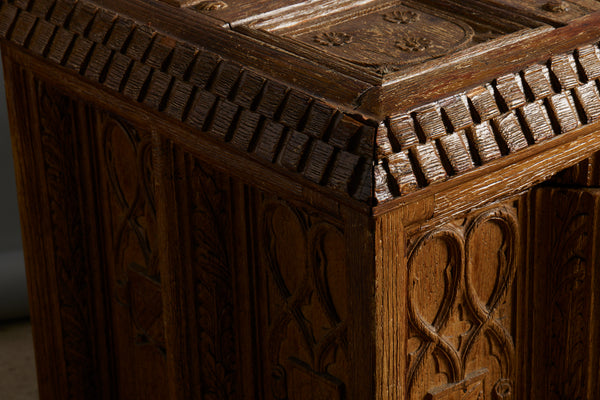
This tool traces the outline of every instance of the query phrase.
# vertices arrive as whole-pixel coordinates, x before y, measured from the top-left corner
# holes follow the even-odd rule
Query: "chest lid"
[[[600,97],[597,86],[600,78],[600,3],[595,1],[515,0],[355,0],[260,1],[218,0],[0,0],[0,37],[109,90],[177,121],[209,140],[218,140],[224,148],[233,151],[339,198],[379,206],[418,199],[513,166],[516,160],[575,138],[581,127],[600,120]]]
[[[488,46],[495,46],[498,40],[552,27],[562,26],[575,19],[600,9],[598,2],[587,0],[568,1],[546,0],[484,0],[470,1],[448,0],[304,0],[272,1],[224,0],[165,0],[186,5],[190,9],[214,19],[223,26],[308,57],[373,83],[393,81],[400,71],[408,71],[429,61],[453,56],[484,43]]]

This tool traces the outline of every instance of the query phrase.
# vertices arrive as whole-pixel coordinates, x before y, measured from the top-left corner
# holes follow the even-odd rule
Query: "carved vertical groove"
[[[553,231],[551,246],[551,259],[549,275],[550,284],[553,290],[549,292],[551,340],[549,346],[551,350],[549,367],[550,399],[561,399],[567,397],[574,399],[586,399],[585,388],[587,383],[584,368],[586,361],[587,328],[588,290],[591,244],[592,217],[588,212],[581,210],[581,205],[589,207],[588,203],[591,199],[583,195],[571,198],[567,205],[557,207],[555,216],[561,227]],[[564,197],[558,192],[553,200],[557,201],[556,197]]]
[[[595,247],[597,231],[595,224],[597,219],[598,195],[595,190],[553,189],[541,189],[536,192],[537,245],[535,250],[534,275],[534,300],[539,308],[546,310],[535,317],[534,338],[543,335],[548,339],[534,349],[535,362],[539,366],[544,366],[547,372],[542,376],[534,374],[534,395],[552,399],[591,399],[597,394],[591,392],[595,382],[590,369],[593,362],[593,330],[597,320],[593,313],[593,302],[599,288],[593,286],[596,251]]]
[[[84,230],[81,214],[81,183],[79,179],[76,161],[76,137],[74,117],[76,106],[70,99],[56,92],[41,81],[36,81],[36,88],[40,119],[40,132],[50,212],[57,284],[60,304],[60,322],[64,345],[64,359],[66,364],[69,399],[96,398],[100,394],[95,369],[97,358],[93,341],[95,331],[91,275],[84,243]]]
[[[235,339],[233,293],[233,273],[228,248],[228,236],[231,225],[228,214],[229,194],[227,190],[228,180],[225,176],[205,167],[192,157],[186,157],[189,183],[191,236],[197,322],[199,326],[197,331],[199,341],[198,354],[201,366],[202,398],[220,400],[232,399],[236,397],[237,371],[237,354],[235,348]]]

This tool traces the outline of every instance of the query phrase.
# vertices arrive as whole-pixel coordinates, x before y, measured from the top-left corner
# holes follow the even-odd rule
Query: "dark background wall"
[[[0,117],[0,320],[24,317],[28,314],[25,276],[19,219],[11,145],[8,120],[2,67],[0,66]]]

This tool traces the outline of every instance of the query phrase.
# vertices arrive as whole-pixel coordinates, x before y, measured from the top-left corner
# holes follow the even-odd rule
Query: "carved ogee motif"
[[[345,386],[349,375],[347,326],[345,322],[346,310],[347,281],[344,277],[343,237],[338,228],[328,222],[324,222],[304,211],[282,201],[265,200],[259,217],[263,225],[260,236],[264,241],[264,257],[270,302],[268,306],[268,340],[267,351],[271,372],[267,380],[271,393],[269,398],[280,400],[328,399],[339,400],[345,399]]]
[[[518,226],[513,211],[506,207],[484,212],[468,222],[466,226],[453,224],[438,228],[420,238],[410,252],[408,264],[408,283],[409,337],[407,386],[410,399],[422,399],[427,395],[431,399],[462,399],[497,398],[495,392],[508,393],[512,390],[515,368],[514,362],[515,352],[510,320],[513,278],[517,267],[517,251],[519,244]]]
[[[154,188],[151,137],[149,133],[140,131],[129,124],[108,113],[97,111],[98,148],[102,152],[98,169],[104,179],[104,224],[109,235],[105,238],[112,300],[113,314],[112,319],[113,329],[119,330],[114,339],[114,352],[117,359],[132,362],[152,364],[155,368],[135,370],[118,367],[116,372],[122,381],[135,381],[137,390],[146,395],[166,395],[167,386],[160,379],[166,368],[166,349],[160,274],[158,266],[158,232]],[[122,385],[119,390],[127,390]],[[121,392],[125,396],[129,392]]]

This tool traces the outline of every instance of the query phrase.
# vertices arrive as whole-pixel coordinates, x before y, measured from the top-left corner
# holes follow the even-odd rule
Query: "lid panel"
[[[529,0],[525,1],[521,0],[482,0],[483,2],[516,12],[522,15],[527,15],[538,20],[557,26],[568,23],[570,21],[588,14],[595,11],[600,10],[600,3],[593,0]]]
[[[229,23],[234,24],[238,21],[254,20],[264,15],[266,19],[274,12],[292,13],[302,5],[312,2],[305,0],[230,0],[205,0],[193,3],[188,7],[194,10]]]
[[[539,27],[542,23],[526,18],[513,18],[512,13],[500,13],[494,8],[491,13],[476,7],[473,3],[459,4],[450,0],[432,1],[410,1],[370,0],[357,1],[343,0],[313,0],[230,23],[233,27],[247,34],[289,49],[308,58],[318,59],[320,63],[330,63],[339,65],[346,70],[348,66],[356,71],[363,71],[376,79],[391,73],[404,70],[408,67],[445,56],[455,54],[470,47],[516,32]]]
[[[474,31],[469,25],[457,19],[452,20],[404,5],[399,5],[376,10],[358,17],[335,24],[322,26],[299,34],[287,34],[289,36],[324,50],[348,61],[361,65],[372,67],[380,67],[392,64],[398,67],[442,56],[452,51],[462,49],[472,42]]]

